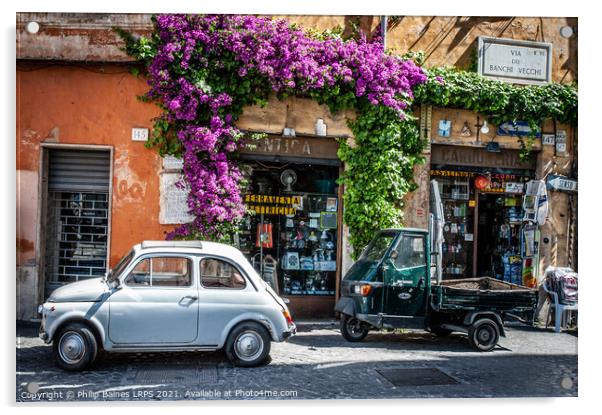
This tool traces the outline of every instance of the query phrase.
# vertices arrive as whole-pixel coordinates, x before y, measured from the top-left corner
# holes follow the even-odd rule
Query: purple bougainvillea
[[[160,101],[165,111],[163,118],[174,126],[176,137],[182,142],[185,183],[180,184],[189,190],[188,207],[195,218],[193,222],[175,230],[170,236],[198,235],[205,238],[218,239],[224,236],[231,225],[241,219],[245,211],[240,192],[241,173],[231,155],[239,149],[241,133],[233,124],[243,102],[233,102],[232,86],[226,82],[216,83],[222,70],[224,74],[234,73],[241,83],[250,77],[261,78],[269,85],[268,92],[291,95],[306,95],[318,91],[331,91],[338,87],[353,91],[356,100],[366,100],[371,104],[385,106],[395,111],[402,120],[413,98],[413,87],[426,81],[425,73],[412,61],[384,53],[381,44],[368,42],[364,39],[343,41],[339,38],[318,39],[282,20],[251,16],[179,15],[158,15],[155,20],[155,53],[149,66],[149,97]]]

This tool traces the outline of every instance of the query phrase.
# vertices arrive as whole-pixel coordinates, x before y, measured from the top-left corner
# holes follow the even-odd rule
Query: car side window
[[[145,258],[139,262],[125,279],[125,284],[134,287],[190,287],[192,284],[192,268],[190,259],[179,257],[158,256],[160,257]]]
[[[394,261],[395,267],[399,269],[421,266],[425,266],[426,264],[425,260],[424,237],[419,235],[403,235],[396,249],[398,253]]]
[[[139,262],[125,279],[125,284],[129,286],[150,286],[151,282],[150,265],[150,258],[146,258]]]
[[[203,258],[200,263],[201,277],[201,283],[203,287],[208,288],[237,289],[244,289],[246,286],[245,278],[241,274],[236,267],[225,261],[214,258]]]

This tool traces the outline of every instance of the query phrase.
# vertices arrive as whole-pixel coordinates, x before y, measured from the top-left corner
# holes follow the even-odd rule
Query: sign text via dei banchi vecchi
[[[497,78],[511,83],[532,84],[546,83],[551,81],[552,47],[551,43],[525,41],[509,39],[485,37],[479,37],[478,68],[480,74],[487,77]]]

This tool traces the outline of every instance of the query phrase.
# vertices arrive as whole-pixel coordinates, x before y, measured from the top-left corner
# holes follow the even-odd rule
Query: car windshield
[[[360,260],[372,262],[379,261],[381,260],[397,235],[397,232],[379,232],[370,243],[360,258]]]
[[[126,267],[130,262],[132,259],[134,255],[134,250],[131,250],[127,255],[122,258],[114,268],[110,271],[108,276],[107,279],[109,281],[113,281],[118,278]]]

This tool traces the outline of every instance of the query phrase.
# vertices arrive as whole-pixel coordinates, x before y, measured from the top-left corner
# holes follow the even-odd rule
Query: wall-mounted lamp
[[[560,28],[560,35],[564,38],[569,38],[573,36],[574,32],[573,28],[570,26],[564,26]]]
[[[489,133],[489,129],[488,124],[486,120],[484,120],[483,124],[480,130],[482,134],[487,134]]]
[[[25,27],[26,31],[30,34],[35,34],[39,32],[40,26],[37,22],[33,21],[29,22],[28,22]]]
[[[476,143],[480,142],[480,133],[486,134],[489,133],[489,129],[488,125],[487,120],[484,120],[482,124],[480,122],[480,117],[477,116],[477,122],[475,125],[476,129],[477,127],[477,132]]]

